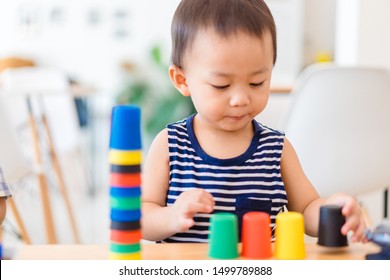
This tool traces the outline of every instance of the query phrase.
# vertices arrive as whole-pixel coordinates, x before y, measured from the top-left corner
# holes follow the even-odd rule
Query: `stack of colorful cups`
[[[141,259],[141,248],[140,244],[141,236],[141,167],[142,157],[140,108],[136,106],[120,105],[113,108],[112,112],[111,121],[110,149],[109,153],[110,173],[110,215],[111,221],[110,242],[110,250],[109,259],[122,260],[137,260]]]

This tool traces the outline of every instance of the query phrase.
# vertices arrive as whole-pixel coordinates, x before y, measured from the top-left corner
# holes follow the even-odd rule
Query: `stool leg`
[[[27,244],[31,244],[31,240],[28,234],[21,217],[17,208],[15,202],[12,198],[13,197],[9,197],[7,200],[7,202],[10,207],[11,211],[12,211],[15,218],[17,224],[21,232],[21,234],[20,232],[23,241]]]
[[[51,161],[58,179],[61,192],[64,199],[70,220],[73,234],[76,243],[80,243],[80,241],[77,228],[76,221],[73,214],[71,204],[68,196],[67,191],[59,162],[55,148],[54,143],[49,126],[47,120],[46,115],[42,109],[42,121],[48,138],[49,146]]]
[[[383,196],[384,194],[384,207],[383,212],[384,210],[383,217],[386,220],[388,217],[388,201],[389,191],[389,187],[387,186],[384,191]]]
[[[38,170],[37,176],[40,186],[42,203],[43,207],[43,211],[46,228],[48,243],[52,244],[56,243],[56,239],[53,219],[49,196],[48,192],[49,192],[47,183],[45,175],[43,174],[43,170]],[[42,161],[38,133],[33,113],[32,108],[30,97],[27,97],[27,103],[29,115],[29,126],[30,126],[33,138],[34,146],[35,159],[39,169],[42,169]]]

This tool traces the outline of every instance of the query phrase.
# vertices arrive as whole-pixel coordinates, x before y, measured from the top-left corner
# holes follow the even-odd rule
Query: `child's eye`
[[[225,89],[229,87],[229,85],[220,85],[222,86],[218,85],[212,85],[213,87],[220,90]]]
[[[253,87],[258,87],[263,85],[264,83],[264,81],[260,83],[250,83],[250,86]]]

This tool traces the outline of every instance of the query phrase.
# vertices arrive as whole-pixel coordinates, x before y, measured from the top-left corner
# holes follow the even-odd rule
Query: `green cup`
[[[238,248],[238,239],[237,216],[230,213],[216,213],[211,216],[210,221],[209,248],[208,255],[210,258],[221,259],[231,259],[239,257]]]

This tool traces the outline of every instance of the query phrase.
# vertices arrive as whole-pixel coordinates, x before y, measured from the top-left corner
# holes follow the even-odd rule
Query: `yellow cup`
[[[288,260],[293,260],[304,259],[306,256],[304,241],[304,222],[303,215],[299,213],[295,212],[280,212],[276,217],[276,228],[275,237],[276,237],[274,254],[275,258],[279,259]]]
[[[140,260],[142,259],[141,252],[129,253],[121,253],[109,252],[109,256],[108,259],[111,260]]]

